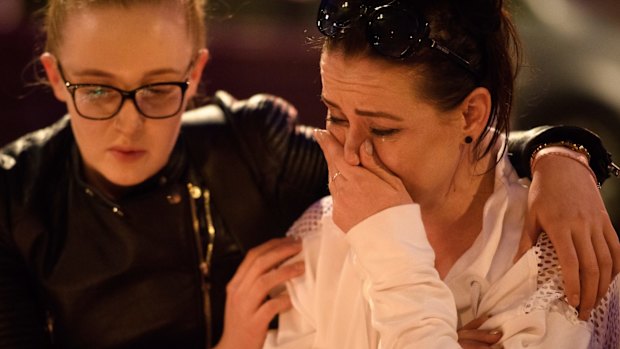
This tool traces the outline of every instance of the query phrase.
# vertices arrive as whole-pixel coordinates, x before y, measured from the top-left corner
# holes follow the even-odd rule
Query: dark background
[[[528,59],[521,72],[512,129],[527,128],[542,124],[571,124],[589,128],[600,135],[608,149],[620,160],[620,40],[620,2],[612,0],[514,0],[512,11],[523,39]],[[219,89],[226,90],[238,98],[245,98],[260,92],[276,94],[292,102],[299,109],[301,122],[322,126],[325,110],[320,101],[319,52],[309,39],[319,37],[314,25],[319,0],[210,0],[209,43],[211,58],[203,77],[203,92],[207,97]],[[56,102],[48,89],[37,83],[37,73],[43,70],[35,62],[40,50],[40,36],[35,12],[45,5],[45,0],[0,0],[0,147],[27,132],[51,124],[66,112],[64,106]],[[620,179],[609,179],[601,191],[616,227],[620,228]]]

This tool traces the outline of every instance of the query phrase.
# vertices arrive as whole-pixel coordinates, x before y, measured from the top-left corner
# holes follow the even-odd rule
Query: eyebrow
[[[82,76],[94,77],[109,78],[113,78],[116,76],[111,73],[97,69],[86,69],[82,70],[79,70],[72,72],[72,76],[84,77]],[[171,74],[176,74],[180,75],[184,73],[179,70],[171,68],[160,68],[162,69],[157,69],[147,72],[143,77],[148,77],[160,75]]]
[[[390,113],[378,111],[372,111],[357,109],[354,110],[357,115],[364,117],[379,118],[385,118],[397,121],[403,121],[403,118],[399,116]],[[336,109],[342,110],[338,104],[325,98],[324,96],[321,96],[322,101],[327,105]]]

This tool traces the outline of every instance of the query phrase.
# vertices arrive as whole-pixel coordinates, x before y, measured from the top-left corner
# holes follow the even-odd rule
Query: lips
[[[146,151],[138,148],[124,147],[113,147],[108,150],[115,158],[121,161],[134,161],[140,158],[145,155],[146,155]]]

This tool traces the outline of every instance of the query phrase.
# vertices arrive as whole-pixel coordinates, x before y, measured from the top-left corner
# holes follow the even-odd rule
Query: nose
[[[360,126],[356,125],[351,125],[348,129],[345,135],[344,144],[344,157],[346,162],[352,166],[356,166],[360,164],[359,153],[360,148],[363,143],[368,137],[367,133]]]
[[[131,99],[126,99],[123,104],[117,115],[113,118],[115,127],[119,132],[129,137],[133,137],[141,131],[144,123],[145,119],[138,111],[135,105]]]

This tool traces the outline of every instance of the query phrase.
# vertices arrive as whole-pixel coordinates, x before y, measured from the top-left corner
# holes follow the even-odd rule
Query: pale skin
[[[457,108],[446,112],[439,111],[419,97],[406,98],[402,96],[416,96],[410,83],[416,74],[373,61],[361,59],[346,59],[341,56],[324,53],[321,62],[323,85],[323,99],[328,109],[327,131],[318,131],[314,134],[326,155],[331,179],[340,172],[329,184],[334,200],[334,221],[345,232],[365,218],[388,207],[414,202],[421,204],[424,223],[431,243],[437,254],[436,266],[441,275],[445,275],[452,265],[473,242],[480,230],[483,205],[493,189],[493,172],[481,176],[492,164],[495,154],[491,154],[476,162],[464,141],[465,135],[480,135],[490,112],[490,95],[484,88],[475,89]],[[572,175],[560,170],[563,180],[583,188],[582,183],[593,183],[589,173],[574,161],[550,156],[542,160],[536,170],[531,188],[533,193],[554,189],[549,180],[540,181],[542,165],[567,167]],[[571,230],[570,227],[580,225],[573,218],[562,221],[548,221],[546,231],[554,238],[571,246],[573,240],[562,233],[593,235],[606,238],[609,245],[600,247],[610,254],[618,255],[618,242],[613,229]],[[499,331],[477,330],[489,316],[483,316],[465,325],[458,330],[459,343],[465,348],[492,348],[502,336]],[[534,228],[530,223],[557,214],[557,208],[547,208],[554,203],[539,197],[547,195],[530,195],[530,214],[524,228],[522,245],[515,258],[531,247],[540,227]],[[601,215],[602,201],[596,188],[585,187],[589,194],[577,193],[591,200],[594,208],[589,204],[576,209],[580,217],[604,226],[609,223],[607,214]],[[596,253],[590,248],[572,248],[582,252],[578,256],[605,256],[605,252]],[[600,287],[606,291],[613,269],[603,267],[609,275],[601,278]],[[598,287],[594,287],[594,293],[586,289],[580,295],[595,300]],[[582,199],[562,197],[574,206]],[[589,310],[584,307],[580,316],[587,317]],[[575,264],[568,264],[568,269],[578,270]],[[572,212],[576,207],[561,207]],[[401,76],[407,76],[407,83],[403,83]],[[546,212],[532,212],[532,207]],[[458,226],[459,237],[453,235]]]
[[[114,197],[122,193],[124,188],[141,183],[159,171],[166,164],[179,134],[182,108],[178,115],[166,119],[156,120],[144,118],[130,101],[126,101],[118,114],[112,119],[100,121],[89,120],[81,117],[76,112],[70,92],[65,87],[58,68],[61,63],[66,79],[73,83],[105,84],[128,90],[153,82],[189,81],[190,85],[186,93],[185,104],[195,93],[204,67],[208,58],[208,51],[203,48],[195,48],[187,31],[182,15],[170,16],[170,8],[163,6],[136,5],[126,9],[118,7],[103,7],[77,12],[68,19],[63,30],[66,34],[56,54],[46,53],[41,56],[41,60],[56,98],[66,103],[71,119],[71,124],[84,164],[84,174],[89,182],[108,196]],[[144,35],[146,28],[151,35]]]
[[[112,198],[120,196],[128,187],[139,184],[155,174],[165,166],[179,134],[182,113],[188,100],[195,95],[203,69],[208,59],[208,51],[203,47],[195,47],[185,25],[182,12],[172,7],[141,4],[128,7],[102,7],[84,10],[70,16],[63,29],[64,39],[57,53],[43,53],[41,60],[56,98],[66,103],[71,119],[71,125],[84,165],[83,169],[86,180],[103,194]],[[284,296],[265,301],[266,296],[273,287],[303,273],[303,264],[276,268],[284,260],[301,251],[301,243],[287,239],[276,239],[259,246],[249,253],[228,286],[228,300],[226,314],[227,329],[234,326],[235,332],[225,331],[218,348],[240,348],[241,343],[254,343],[259,347],[263,343],[269,321],[278,313],[290,308],[290,300]],[[166,119],[154,120],[141,115],[131,101],[126,101],[118,114],[109,120],[95,121],[86,119],[77,114],[70,94],[58,70],[61,63],[66,79],[74,84],[101,84],[129,90],[151,83],[177,81],[190,81],[184,104],[178,115]],[[234,308],[230,304],[241,305]]]
[[[322,62],[323,98],[328,109],[327,130],[315,133],[325,153],[330,173],[342,173],[330,183],[334,206],[334,222],[345,232],[369,216],[390,207],[416,202],[420,204],[428,238],[436,253],[436,267],[443,278],[455,261],[471,246],[481,228],[483,205],[493,189],[493,171],[481,176],[489,166],[492,153],[479,162],[474,161],[463,142],[465,135],[481,133],[490,109],[490,95],[486,89],[476,89],[456,108],[447,112],[441,112],[420,98],[403,98],[399,96],[412,96],[410,81],[416,77],[399,68],[383,65],[375,61],[355,58],[348,60],[341,55],[324,54]],[[484,319],[476,319],[459,330],[459,343],[465,348],[488,348],[501,338],[501,332],[477,330]],[[401,79],[402,75],[409,76],[408,80]]]
[[[104,194],[113,197],[121,195],[126,188],[143,182],[165,166],[178,136],[180,125],[180,114],[169,119],[159,120],[148,119],[139,114],[131,102],[127,100],[117,116],[107,121],[94,121],[81,118],[76,112],[69,92],[66,88],[58,70],[58,64],[62,64],[66,79],[73,83],[90,83],[111,85],[128,91],[148,83],[166,81],[190,81],[190,86],[185,97],[185,103],[195,94],[204,67],[208,59],[208,51],[203,47],[196,47],[186,29],[182,13],[165,6],[133,5],[127,8],[108,7],[104,6],[70,15],[63,29],[63,40],[57,52],[42,54],[41,60],[56,98],[66,103],[71,119],[71,124],[84,165],[84,174],[88,182]],[[572,282],[566,285],[584,305],[593,304],[599,291],[595,285],[608,283],[611,270],[615,273],[620,262],[620,250],[612,228],[597,191],[586,188],[580,193],[566,190],[588,180],[589,173],[576,164],[548,156],[537,168],[532,186],[547,194],[532,199],[532,207],[541,209],[530,211],[533,218],[530,231],[537,231],[540,225],[550,224],[546,229],[555,240],[571,245],[587,238],[599,245],[604,235],[614,268],[609,267],[609,260],[586,244],[583,248],[571,248],[576,253],[560,255]],[[268,324],[274,315],[289,308],[291,303],[284,297],[263,301],[271,288],[303,272],[303,267],[274,268],[301,249],[299,245],[286,239],[272,241],[255,249],[247,258],[228,288],[229,299],[237,299],[232,305],[227,304],[226,322],[235,324],[237,330],[254,332],[261,343]],[[235,335],[227,325],[222,342],[235,347],[248,338]],[[580,291],[578,265],[599,266],[599,272],[582,275],[584,289]],[[544,199],[561,196],[566,208],[547,204]],[[566,211],[567,220],[559,222],[553,218],[558,210]],[[590,224],[586,228],[576,217],[586,217]],[[571,239],[562,239],[562,233],[570,234]],[[559,188],[559,178],[566,182]],[[252,322],[240,321],[254,318]],[[595,203],[583,206],[583,202]],[[580,263],[572,262],[577,257]],[[566,197],[567,193],[575,197]]]
[[[477,162],[463,140],[466,135],[480,135],[490,112],[490,97],[486,89],[476,88],[454,109],[441,112],[416,94],[416,88],[411,88],[410,81],[415,81],[415,72],[363,58],[347,58],[337,54],[324,53],[322,61],[323,98],[328,108],[327,132],[317,132],[318,138],[327,158],[331,174],[342,173],[329,184],[334,200],[334,220],[345,232],[365,218],[388,207],[400,205],[414,201],[420,204],[428,238],[436,253],[436,266],[441,276],[445,276],[455,261],[470,247],[481,228],[483,206],[493,189],[493,172],[482,175],[491,164],[496,154],[490,154]],[[482,340],[486,334],[481,332],[479,343],[460,343],[466,347],[489,344]],[[605,250],[599,254],[610,258],[609,247],[601,243],[596,247]],[[617,238],[608,238],[612,246],[617,245]],[[604,278],[609,282],[612,268],[607,268],[609,275]],[[589,315],[589,309],[582,309],[582,315]]]

